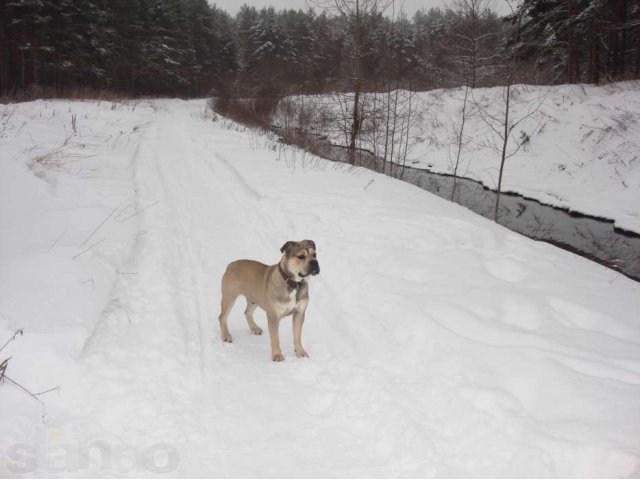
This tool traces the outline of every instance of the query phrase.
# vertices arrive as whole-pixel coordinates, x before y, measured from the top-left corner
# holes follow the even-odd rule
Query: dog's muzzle
[[[309,265],[310,266],[309,275],[317,275],[320,273],[320,269],[319,264],[317,260],[312,260]]]

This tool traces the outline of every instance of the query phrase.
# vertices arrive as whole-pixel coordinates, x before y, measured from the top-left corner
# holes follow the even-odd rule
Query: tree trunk
[[[472,53],[471,66],[472,70],[471,75],[471,88],[477,88],[477,80],[478,58],[479,54],[478,39],[479,32],[478,34],[478,4],[476,0],[472,0],[471,4],[472,26]],[[467,81],[467,85],[469,84]]]
[[[594,84],[598,83],[600,79],[600,35],[597,29],[598,21],[596,18],[600,10],[596,7],[596,10],[591,21],[591,26],[589,39],[590,39],[589,73],[589,81]]]
[[[0,0],[0,95],[1,95],[8,90],[9,72],[9,68],[10,46],[8,41],[9,37],[6,19],[6,0]]]
[[[354,20],[354,55],[352,61],[352,69],[354,89],[354,102],[352,114],[352,122],[350,134],[348,158],[349,163],[355,166],[355,154],[356,142],[359,132],[361,123],[359,107],[361,90],[360,67],[360,57],[361,53],[360,36],[360,25],[361,21],[359,0],[356,0],[356,4]]]
[[[640,25],[636,29],[635,37],[636,43],[635,54],[635,67],[634,78],[640,78]],[[640,7],[638,10],[638,14],[640,17]]]
[[[453,182],[451,196],[451,201],[454,201],[455,194],[457,183],[457,175],[461,153],[462,150],[463,134],[466,121],[466,115],[467,103],[469,92],[469,86],[465,86],[465,96],[463,102],[462,116],[460,130],[458,136],[457,148],[457,152],[453,175]]]
[[[578,61],[574,28],[573,24],[575,15],[573,0],[565,0],[567,15],[568,28],[567,33],[567,83],[577,83],[579,79],[578,70]]]
[[[636,20],[638,26],[635,29],[635,67],[634,78],[640,78],[640,4],[636,10]]]
[[[610,34],[611,68],[610,74],[616,79],[620,79],[624,75],[626,68],[626,29],[624,26],[626,22],[627,10],[627,0],[610,0],[611,18],[611,26],[612,30]]]
[[[502,181],[504,168],[506,157],[506,153],[509,135],[510,93],[511,87],[511,83],[510,79],[506,89],[505,115],[504,124],[503,142],[501,156],[501,162],[499,172],[498,187],[497,185],[496,200],[494,214],[494,221],[498,223],[499,213],[499,209]]]
[[[32,48],[32,63],[33,61],[32,69],[32,81],[33,85],[37,86],[39,82],[38,75],[38,48],[37,44],[34,39],[34,44]]]
[[[354,94],[354,102],[352,116],[352,123],[350,133],[349,145],[348,160],[350,164],[355,165],[355,157],[356,141],[359,133],[360,117],[359,105],[360,101],[360,93],[359,86],[356,86]]]

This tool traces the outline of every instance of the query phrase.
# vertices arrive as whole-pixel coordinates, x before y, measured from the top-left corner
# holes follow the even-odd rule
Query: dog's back
[[[256,288],[263,282],[269,268],[269,266],[257,261],[244,259],[235,261],[229,264],[222,278],[222,291],[223,295],[230,295],[234,297],[241,295],[249,296],[250,291],[255,294],[261,288]],[[256,301],[252,299],[249,301]]]

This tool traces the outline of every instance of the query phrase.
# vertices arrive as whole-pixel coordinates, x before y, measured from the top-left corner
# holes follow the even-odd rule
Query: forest
[[[29,97],[64,95],[77,90],[114,92],[133,96],[156,95],[190,97],[213,95],[228,97],[352,91],[356,66],[358,89],[383,92],[391,85],[416,91],[464,85],[472,87],[502,85],[506,69],[514,73],[514,81],[533,84],[602,83],[640,77],[640,0],[523,0],[503,18],[486,8],[486,0],[452,0],[450,8],[419,11],[410,18],[393,6],[369,2],[374,7],[359,15],[348,9],[276,10],[272,8],[258,9],[244,5],[234,17],[204,0],[0,0],[0,95],[9,96],[21,94]]]

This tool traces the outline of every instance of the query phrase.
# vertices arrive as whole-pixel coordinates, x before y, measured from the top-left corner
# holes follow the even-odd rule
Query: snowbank
[[[640,106],[640,80],[597,87],[588,85],[538,86],[516,85],[512,89],[510,124],[519,121],[531,110],[533,114],[514,128],[508,153],[515,153],[516,142],[525,137],[527,141],[506,163],[502,191],[515,192],[548,204],[595,216],[614,220],[617,227],[640,233]],[[409,152],[407,164],[441,173],[453,173],[464,97],[464,88],[417,93],[413,96]],[[484,109],[486,119],[504,117],[504,88],[474,89],[469,98],[470,115],[464,128],[463,145],[458,172],[462,176],[478,180],[490,188],[497,187],[501,140],[483,119],[478,106]],[[305,102],[307,112],[318,106],[320,111],[311,117],[310,128],[340,144],[347,144],[336,120],[349,111],[348,99],[342,99],[342,108],[333,96],[291,97],[299,105]],[[299,117],[289,112],[285,120],[282,109],[276,120],[282,124],[296,124]],[[408,107],[407,92],[401,92],[399,116],[405,115]],[[372,149],[371,135],[364,135],[361,144],[363,148]],[[374,96],[369,95],[364,107],[365,112],[373,110]],[[377,95],[378,108],[383,104],[384,96]],[[500,132],[499,121],[491,121]],[[372,127],[365,120],[364,130]]]
[[[11,356],[6,374],[34,393],[74,381],[83,347],[103,311],[117,299],[112,298],[112,290],[121,272],[118,268],[132,252],[138,230],[135,212],[145,205],[135,190],[133,166],[141,132],[152,110],[140,104],[46,101],[0,106],[0,345],[20,329],[24,332],[0,353],[0,361]],[[33,429],[24,428],[30,424],[38,425],[47,412],[20,390],[8,388],[6,382],[3,388],[3,418],[0,422],[0,438],[32,442]],[[53,392],[43,396],[42,400],[57,395]]]

